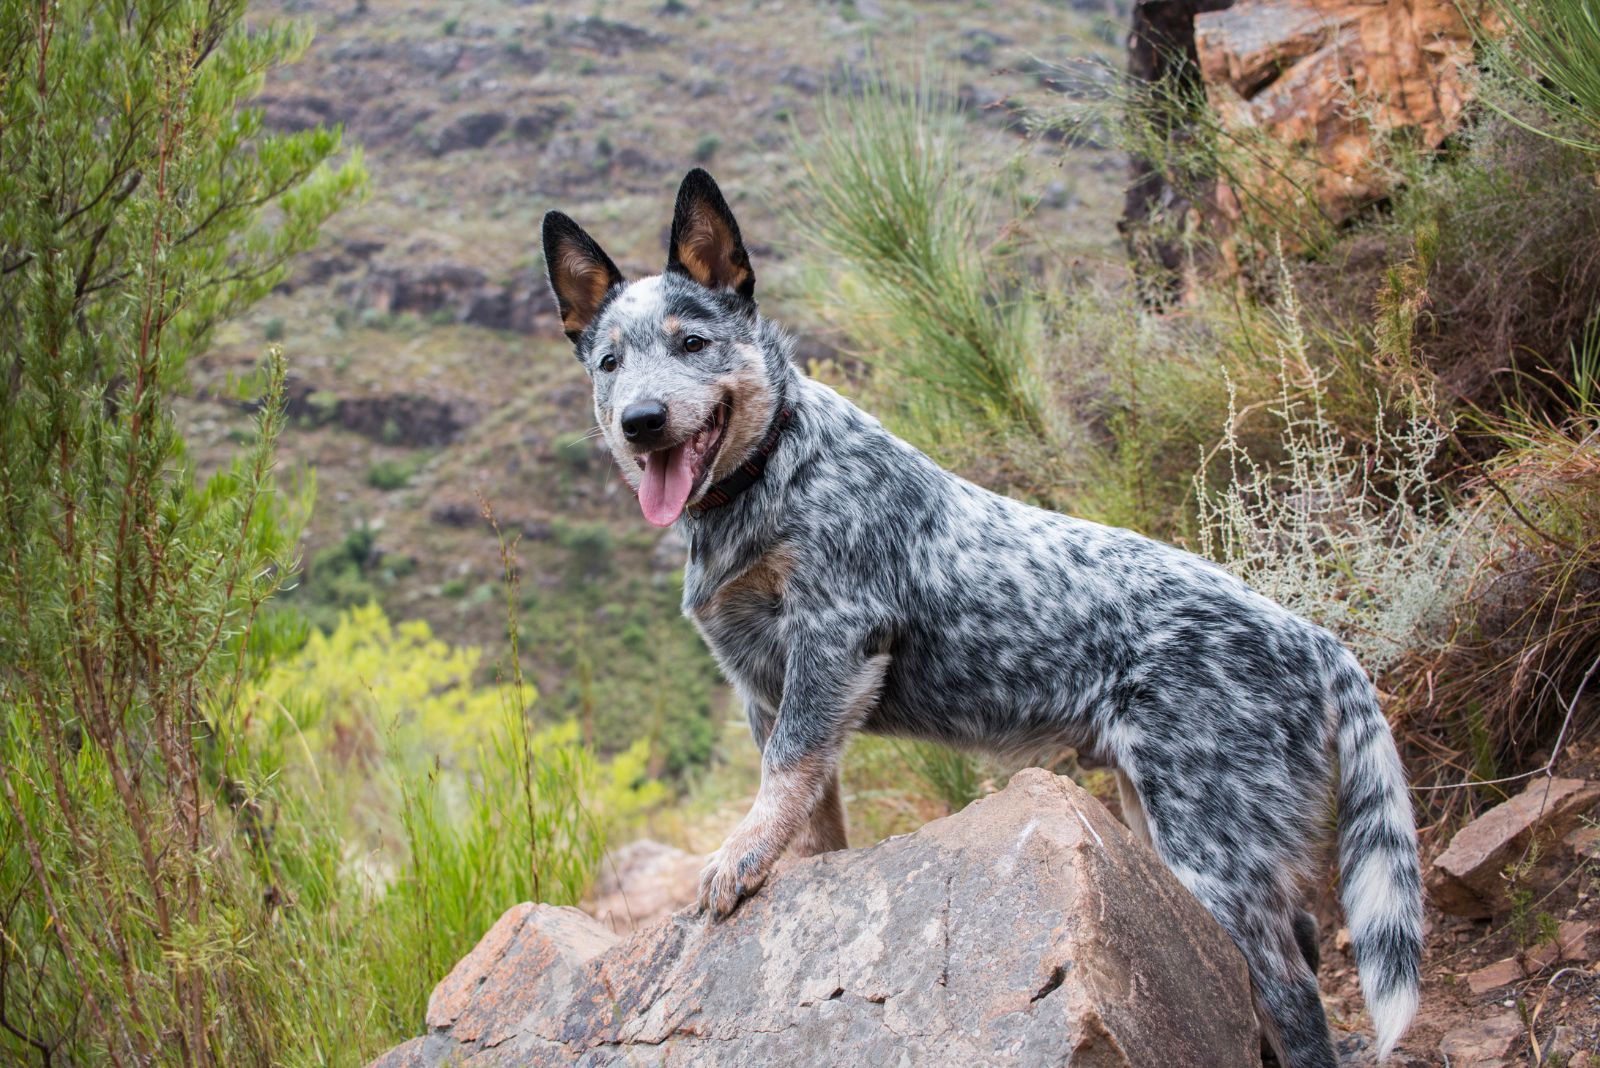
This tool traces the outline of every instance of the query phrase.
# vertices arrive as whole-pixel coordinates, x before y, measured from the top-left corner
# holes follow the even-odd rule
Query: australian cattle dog
[[[719,918],[759,888],[786,847],[804,856],[846,847],[838,764],[849,733],[859,730],[1017,756],[1068,746],[1115,769],[1126,821],[1229,932],[1247,960],[1265,1038],[1288,1068],[1331,1068],[1335,1058],[1315,976],[1316,934],[1299,896],[1336,792],[1343,907],[1381,1056],[1389,1054],[1418,1004],[1421,906],[1414,819],[1398,753],[1368,676],[1339,641],[1200,557],[1138,534],[1039,509],[987,491],[944,470],[850,402],[793,366],[791,338],[757,310],[753,269],[731,211],[710,175],[694,169],[679,189],[664,273],[627,282],[600,246],[566,215],[551,211],[543,221],[543,251],[564,328],[591,380],[598,427],[650,524],[678,527],[688,544],[683,603],[743,701],[763,765],[757,801],[703,871],[699,906]]]

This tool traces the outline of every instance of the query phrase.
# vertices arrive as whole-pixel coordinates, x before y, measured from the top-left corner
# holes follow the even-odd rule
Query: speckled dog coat
[[[756,310],[753,273],[734,218],[709,174],[692,171],[679,191],[665,273],[627,284],[600,247],[564,214],[546,215],[543,247],[565,328],[591,377],[598,424],[650,522],[678,525],[688,540],[684,604],[744,702],[763,763],[757,803],[705,868],[700,906],[719,917],[756,890],[787,846],[805,855],[846,846],[837,767],[847,737],[854,729],[1021,757],[1069,746],[1116,769],[1127,821],[1232,936],[1248,962],[1265,1036],[1287,1068],[1328,1068],[1335,1060],[1315,978],[1315,935],[1298,897],[1336,792],[1343,905],[1380,1052],[1386,1056],[1411,1019],[1418,999],[1421,905],[1413,816],[1396,748],[1363,669],[1332,635],[1264,598],[1212,563],[1156,540],[1002,498],[945,471],[848,401],[792,366],[790,339]]]

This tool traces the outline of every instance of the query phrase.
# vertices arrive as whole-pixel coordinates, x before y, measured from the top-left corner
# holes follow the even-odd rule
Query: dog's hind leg
[[[805,857],[848,848],[846,819],[842,801],[837,767],[824,785],[823,792],[812,811],[808,824],[802,829],[790,847],[795,856]]]
[[[1314,976],[1320,970],[1320,951],[1317,919],[1308,911],[1300,908],[1295,918],[1293,927],[1295,938],[1302,955]]]
[[[1135,838],[1147,846],[1153,846],[1145,811],[1136,789],[1126,773],[1118,768],[1115,773],[1123,821]]]
[[[1307,945],[1306,913],[1299,909],[1288,857],[1263,851],[1240,851],[1239,840],[1267,840],[1260,828],[1253,837],[1246,826],[1212,834],[1209,823],[1192,809],[1167,811],[1146,797],[1147,824],[1153,836],[1155,849],[1172,871],[1228,933],[1245,958],[1250,973],[1257,1014],[1265,1036],[1284,1068],[1335,1068],[1331,1039]],[[1220,808],[1242,817],[1246,808]]]

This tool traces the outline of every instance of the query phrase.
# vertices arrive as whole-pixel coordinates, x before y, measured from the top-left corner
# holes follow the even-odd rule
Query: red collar
[[[726,505],[762,478],[771,454],[778,443],[781,433],[791,418],[791,409],[786,406],[781,409],[761,444],[745,462],[727,476],[715,484],[694,504],[687,509],[691,516],[697,518],[707,511]]]

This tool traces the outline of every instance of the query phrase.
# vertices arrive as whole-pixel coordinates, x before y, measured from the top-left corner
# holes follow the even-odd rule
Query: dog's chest
[[[724,669],[732,679],[775,706],[781,696],[785,656],[782,634],[782,610],[785,591],[795,566],[795,557],[787,548],[779,546],[770,550],[744,571],[721,585],[689,613]]]

